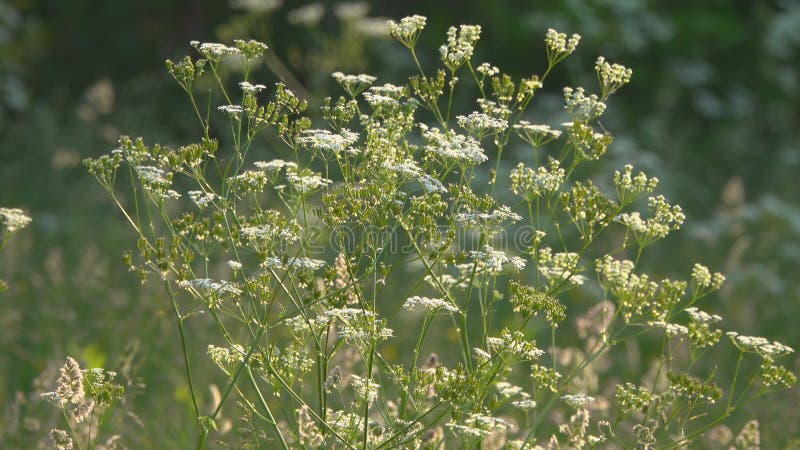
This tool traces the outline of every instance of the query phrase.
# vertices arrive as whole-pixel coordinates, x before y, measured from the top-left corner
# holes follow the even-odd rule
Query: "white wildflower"
[[[583,88],[574,89],[566,86],[563,90],[565,102],[565,108],[568,112],[574,121],[581,122],[586,122],[602,115],[606,109],[606,104],[598,98],[596,94],[585,95]]]
[[[498,67],[494,66],[487,62],[480,64],[476,69],[477,72],[480,73],[486,77],[492,77],[498,74],[500,71]]]
[[[478,141],[471,137],[457,134],[449,130],[443,133],[437,128],[430,129],[423,124],[420,124],[426,144],[425,150],[446,159],[468,164],[478,164],[484,162],[488,159]]]
[[[414,296],[407,299],[404,303],[402,307],[409,310],[423,310],[427,312],[435,312],[441,310],[454,313],[459,313],[460,311],[457,307],[450,302],[446,300],[438,298],[431,298],[418,296]]]
[[[582,393],[577,394],[570,394],[564,395],[560,398],[566,401],[569,405],[577,409],[580,409],[585,407],[589,404],[595,401],[595,398]]]
[[[513,126],[516,133],[525,141],[531,144],[534,148],[538,148],[551,141],[560,137],[562,131],[553,129],[549,125],[533,124],[526,121],[521,121]]]
[[[265,267],[280,269],[288,269],[299,270],[316,271],[327,265],[325,261],[316,259],[301,257],[290,257],[284,262],[281,258],[275,257],[268,257],[262,265]]]
[[[669,323],[664,321],[658,320],[660,321],[648,321],[647,324],[652,327],[664,329],[667,336],[672,337],[687,336],[689,333],[689,329],[685,326],[679,324]]]
[[[570,283],[577,286],[582,285],[586,280],[586,276],[576,274],[580,271],[579,262],[580,256],[574,252],[563,252],[553,253],[551,248],[545,247],[539,250],[538,259],[538,267],[541,274],[548,279],[551,285],[555,285],[566,279]]]
[[[473,355],[475,358],[479,363],[483,363],[487,362],[492,359],[491,358],[491,354],[484,350],[476,347],[477,348],[473,348]]]
[[[350,376],[351,378],[351,384],[353,387],[355,392],[356,398],[369,404],[372,404],[378,396],[380,385],[372,379],[363,378],[354,374]]]
[[[775,341],[770,342],[768,339],[762,337],[746,336],[740,335],[735,332],[727,332],[726,334],[731,340],[736,347],[743,351],[757,353],[763,357],[773,359],[777,357],[792,353],[796,350],[779,342]]]
[[[202,209],[209,205],[216,198],[215,194],[210,192],[196,191],[189,191],[188,194],[189,198],[198,206],[198,208]]]
[[[239,49],[235,47],[231,47],[220,43],[200,43],[197,41],[192,41],[191,44],[198,49],[201,54],[211,61],[219,61],[223,56],[230,55],[240,55],[241,53]]]
[[[523,163],[519,163],[517,167],[511,171],[510,177],[511,181],[511,189],[513,193],[523,196],[526,200],[531,201],[535,200],[539,196],[552,194],[558,191],[564,181],[566,174],[565,170],[561,167],[558,160],[554,159],[550,159],[549,166],[540,166],[536,170],[526,167]]]
[[[16,208],[0,208],[0,223],[7,233],[13,233],[28,226],[31,222],[33,220],[20,209]]]
[[[470,251],[468,255],[479,263],[479,267],[484,268],[494,275],[498,274],[506,270],[514,272],[518,272],[525,268],[525,262],[522,258],[514,256],[510,257],[503,252],[486,245],[479,251]]]
[[[473,112],[466,116],[462,115],[457,116],[456,120],[459,126],[460,126],[480,139],[485,136],[500,133],[508,127],[508,121],[501,119],[492,117],[482,112]]]
[[[574,34],[568,39],[566,33],[561,33],[553,29],[548,29],[546,33],[545,40],[548,56],[551,60],[551,64],[558,61],[553,61],[554,58],[560,59],[572,53],[576,49],[581,37],[579,34]]]
[[[461,25],[457,30],[454,26],[449,28],[447,34],[447,43],[441,46],[439,50],[441,58],[444,64],[453,72],[470,59],[473,56],[474,46],[480,37],[481,29],[480,25]]]
[[[695,307],[689,307],[684,310],[689,314],[693,321],[703,323],[711,323],[721,321],[722,317],[718,315],[714,314],[713,315],[703,311]]]
[[[207,278],[203,278],[199,279],[185,280],[180,282],[180,286],[186,288],[192,288],[213,293],[220,294],[240,295],[242,292],[240,288],[236,284],[225,281],[218,281]]]
[[[519,331],[511,331],[504,328],[501,332],[501,337],[487,337],[486,344],[489,350],[498,354],[506,360],[528,360],[532,361],[537,359],[543,355],[544,351],[536,347],[535,342],[526,339],[523,333]]]
[[[312,129],[310,130],[305,130],[302,135],[298,138],[298,143],[312,149],[317,151],[333,153],[337,155],[341,153],[357,153],[357,150],[350,147],[359,139],[359,134],[345,129],[340,130],[338,133],[333,133],[327,130],[321,129]]]
[[[378,79],[374,76],[363,74],[354,75],[350,74],[345,74],[341,72],[335,72],[331,75],[342,87],[347,93],[354,98],[374,83]]]
[[[266,86],[261,84],[252,84],[246,81],[239,83],[242,90],[246,93],[253,94],[257,93],[266,89]]]
[[[426,23],[426,17],[418,15],[407,17],[405,17],[398,23],[390,19],[386,24],[389,30],[389,35],[407,47],[412,48],[415,46],[420,34],[424,28]]]
[[[606,97],[624,85],[630,82],[632,74],[632,70],[619,64],[610,64],[606,62],[604,57],[600,56],[596,61],[595,68],[597,72],[603,92],[603,96]]]
[[[238,105],[223,105],[218,107],[218,110],[224,113],[232,118],[239,118],[244,111],[242,107]]]
[[[258,161],[254,163],[255,167],[268,173],[273,174],[279,171],[284,168],[287,168],[287,170],[293,170],[297,168],[297,164],[294,162],[288,162],[280,159],[276,159],[266,162],[262,161]]]
[[[478,227],[489,224],[497,224],[505,222],[509,222],[513,223],[522,219],[520,215],[512,211],[511,208],[505,205],[502,205],[490,213],[478,212],[470,212],[458,213],[455,218],[457,222],[463,225]]]
[[[527,398],[519,400],[513,401],[512,400],[511,405],[522,410],[527,411],[534,409],[537,405],[537,401]]]
[[[331,180],[324,178],[319,175],[306,170],[301,171],[293,168],[293,170],[287,170],[287,179],[293,188],[300,193],[307,193],[326,186],[332,182]]]
[[[170,181],[167,177],[165,171],[159,168],[152,166],[135,166],[134,168],[138,175],[144,180],[148,183],[154,185],[169,185]]]

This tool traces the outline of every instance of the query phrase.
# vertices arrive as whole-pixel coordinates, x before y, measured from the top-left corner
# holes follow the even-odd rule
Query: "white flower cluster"
[[[198,208],[202,209],[208,206],[216,197],[215,193],[192,190],[187,193],[190,199],[196,204]]]
[[[432,176],[423,172],[422,170],[413,159],[409,159],[400,163],[383,162],[382,168],[383,167],[393,172],[415,179],[422,185],[426,192],[447,192],[447,189],[439,180]]]
[[[561,168],[558,160],[554,159],[550,159],[549,168],[541,166],[534,170],[525,166],[523,163],[519,163],[517,167],[511,171],[510,175],[512,192],[518,195],[522,195],[529,202],[542,195],[551,194],[557,192],[565,178],[565,170]]]
[[[325,313],[329,317],[338,319],[343,324],[338,331],[340,337],[356,345],[363,345],[366,343],[373,343],[385,340],[393,336],[393,330],[383,326],[383,321],[377,318],[373,312],[361,309],[351,308],[339,308],[330,310]]]
[[[301,171],[294,168],[288,168],[286,173],[287,179],[291,185],[297,192],[306,193],[313,191],[326,186],[333,182],[330,180],[322,177],[318,174],[305,170]]]
[[[505,205],[502,205],[490,213],[482,212],[468,212],[458,213],[455,218],[457,223],[467,227],[488,228],[492,228],[498,226],[502,223],[507,222],[513,223],[522,219],[520,215],[512,211],[511,208]]]
[[[368,91],[363,93],[364,98],[373,109],[377,109],[383,107],[390,108],[399,105],[399,100],[407,93],[404,87],[388,83],[381,86],[372,86]]]
[[[443,133],[437,128],[429,128],[423,124],[419,124],[426,142],[425,150],[449,160],[453,160],[465,164],[478,164],[487,161],[488,159],[478,141],[471,137],[457,134],[449,130]]]
[[[266,174],[262,171],[246,170],[232,178],[236,185],[241,188],[255,192],[260,192],[266,186],[267,180]]]
[[[199,52],[208,59],[212,61],[219,61],[220,58],[226,55],[239,55],[242,53],[238,48],[229,46],[219,43],[201,43],[198,41],[191,41],[189,44],[198,49]]]
[[[463,128],[480,139],[485,136],[500,133],[508,127],[508,121],[501,119],[492,117],[484,113],[475,111],[466,116],[462,115],[457,116],[456,120],[459,126]]]
[[[320,315],[316,317],[304,317],[301,315],[298,316],[287,318],[284,323],[289,330],[296,335],[301,335],[307,333],[319,333],[326,329],[330,325],[332,318],[326,315]]]
[[[693,321],[701,323],[712,323],[717,322],[722,320],[722,317],[716,314],[713,315],[698,309],[697,307],[690,307],[685,309],[685,310],[690,316]]]
[[[612,141],[612,136],[608,133],[603,133],[595,132],[591,126],[579,121],[562,123],[562,126],[567,130],[570,143],[574,146],[577,152],[584,158],[592,160],[596,160],[606,153],[608,147]]]
[[[402,306],[404,309],[411,310],[421,310],[430,313],[442,310],[453,313],[460,313],[460,310],[450,302],[446,300],[438,298],[431,298],[418,296],[414,296],[407,299]]]
[[[605,97],[609,95],[624,85],[630,82],[632,74],[632,70],[619,64],[610,64],[606,62],[604,57],[600,56],[596,61],[595,67],[600,81],[604,96]]]
[[[482,349],[475,347],[477,348],[473,348],[473,355],[476,361],[477,361],[482,364],[487,362],[491,360],[491,354]]]
[[[244,360],[246,353],[243,347],[238,344],[234,344],[231,348],[221,347],[212,345],[208,345],[207,350],[210,359],[222,370],[226,373],[230,373],[231,369]]]
[[[289,269],[298,270],[315,271],[320,269],[327,264],[325,261],[316,259],[301,257],[290,257],[284,262],[281,258],[275,257],[269,257],[261,264],[265,267],[280,269]]]
[[[566,33],[561,33],[551,28],[546,31],[545,42],[548,53],[548,55],[561,56],[565,56],[571,54],[576,49],[581,37],[579,34],[574,34],[568,39]]]
[[[500,73],[500,69],[498,67],[494,66],[487,62],[485,62],[477,66],[476,71],[481,74],[485,77],[492,77]]]
[[[635,266],[633,262],[629,260],[617,260],[606,254],[603,258],[597,261],[596,269],[600,278],[603,289],[607,290],[612,289],[617,286],[621,286],[627,283],[630,276],[633,271]]]
[[[507,399],[518,396],[528,398],[529,394],[523,390],[523,388],[519,386],[513,385],[505,381],[499,381],[495,384],[495,388],[500,396]]]
[[[636,176],[633,176],[633,166],[627,163],[624,167],[622,172],[615,171],[613,179],[616,191],[622,204],[630,203],[643,193],[647,192],[651,192],[658,186],[659,179],[655,177],[648,178],[645,173],[640,171]]]
[[[425,27],[427,18],[419,15],[410,16],[402,18],[399,23],[389,19],[386,24],[389,30],[390,36],[397,40],[408,48],[412,48],[415,46],[420,34]]]
[[[479,98],[477,102],[482,111],[490,117],[499,118],[504,120],[508,120],[512,112],[508,105],[502,103],[498,103],[494,101],[482,98]]]
[[[366,310],[358,308],[336,308],[325,311],[325,315],[333,318],[337,318],[343,321],[347,322],[356,319],[360,319],[365,317],[370,318],[374,317],[376,315],[371,311]]]
[[[225,281],[218,281],[207,278],[185,280],[179,283],[181,287],[187,288],[191,288],[217,294],[241,295],[242,291],[236,284]]]
[[[537,359],[543,355],[544,351],[536,347],[535,343],[526,339],[523,333],[519,331],[511,331],[505,328],[501,332],[501,337],[487,337],[486,342],[487,348],[491,351],[499,355],[506,360],[525,360],[532,361]]]
[[[609,255],[597,261],[596,269],[602,288],[616,296],[619,300],[619,306],[626,322],[636,316],[641,316],[648,308],[654,319],[663,320],[667,313],[666,308],[677,300],[682,291],[676,291],[673,283],[668,280],[664,280],[659,291],[659,284],[653,281],[645,274],[640,275],[633,273],[634,266],[633,262],[626,260],[618,261]],[[669,291],[675,291],[675,297],[668,295]],[[664,327],[667,325],[658,325]]]
[[[266,89],[266,86],[262,84],[252,84],[246,81],[239,83],[241,88],[244,92],[249,94],[253,94],[257,93]]]
[[[565,108],[573,120],[577,122],[587,122],[600,116],[606,111],[606,104],[599,99],[597,95],[593,94],[587,96],[581,87],[574,89],[566,86],[563,90],[565,102]]]
[[[770,342],[768,339],[762,337],[746,336],[741,335],[732,331],[725,334],[731,339],[733,344],[743,352],[754,352],[765,358],[770,359],[793,353],[794,349],[779,342],[775,341]]]
[[[595,401],[595,398],[582,393],[576,394],[570,394],[564,395],[560,398],[576,409],[584,408],[589,404]]]
[[[271,175],[272,175],[284,168],[288,170],[293,170],[297,168],[297,164],[293,162],[288,162],[280,159],[276,159],[266,162],[262,161],[258,161],[254,163],[255,167]]]
[[[289,243],[296,242],[300,237],[292,227],[285,227],[274,224],[265,224],[263,225],[243,227],[240,231],[243,237],[251,241],[259,241],[269,243],[273,243],[277,238]],[[296,222],[292,223],[296,226]]]
[[[26,215],[24,213],[21,209],[15,208],[0,208],[0,225],[10,234],[24,228],[31,223],[32,219]]]
[[[334,72],[332,76],[352,98],[358,95],[374,83],[378,79],[374,76],[363,74],[345,74],[341,72]]]
[[[518,272],[525,268],[525,262],[522,258],[515,256],[509,257],[503,252],[486,245],[481,251],[470,251],[469,256],[477,261],[481,269],[485,268],[493,276],[505,271]]]
[[[242,107],[238,105],[222,105],[218,107],[218,110],[224,113],[231,118],[238,119],[244,111]]]
[[[155,185],[171,185],[171,182],[167,176],[165,171],[159,168],[152,166],[136,166],[134,168],[138,175],[145,181],[150,184]]]
[[[708,268],[698,263],[696,263],[693,267],[691,275],[692,282],[700,289],[704,289],[709,288],[713,291],[720,289],[725,280],[725,276],[721,273],[717,272],[712,275]]]
[[[366,402],[368,404],[372,404],[377,399],[379,391],[380,384],[371,379],[366,379],[354,374],[350,375],[352,385],[357,399],[362,402]]]
[[[351,147],[359,138],[359,134],[346,129],[342,129],[337,133],[332,133],[331,131],[322,129],[312,129],[304,131],[302,136],[297,139],[298,143],[316,151],[332,153],[336,155],[343,153],[355,154],[359,151]]]
[[[660,195],[656,197],[649,197],[648,204],[652,217],[648,219],[642,219],[639,212],[625,213],[618,215],[617,220],[622,223],[632,231],[640,245],[646,245],[660,238],[665,238],[670,231],[679,229],[685,218],[682,208],[678,205],[673,206],[668,204],[664,196]]]
[[[534,409],[537,405],[536,401],[528,398],[524,398],[524,399],[512,401],[511,404],[513,406],[524,411],[528,411]]]
[[[689,334],[689,330],[686,326],[678,324],[665,322],[667,321],[657,320],[659,321],[648,321],[647,325],[658,328],[661,328],[665,330],[665,334],[669,337],[685,336]]]
[[[560,137],[562,131],[553,129],[549,125],[532,124],[526,121],[520,121],[513,126],[513,127],[517,134],[525,141],[531,144],[534,148],[538,148],[551,141]]]
[[[538,267],[540,272],[549,282],[552,287],[559,284],[564,280],[576,286],[582,285],[586,280],[585,276],[576,274],[580,271],[579,262],[580,256],[574,252],[563,252],[553,253],[551,247],[544,247],[539,250],[538,257]]]
[[[453,72],[466,62],[472,57],[475,43],[479,40],[482,28],[478,25],[461,25],[458,30],[454,27],[449,28],[447,34],[447,43],[441,46],[439,50],[443,63]]]
[[[503,432],[511,428],[512,424],[506,420],[478,413],[473,413],[464,419],[464,425],[451,422],[445,425],[448,428],[455,433],[469,439],[479,439],[495,432]]]

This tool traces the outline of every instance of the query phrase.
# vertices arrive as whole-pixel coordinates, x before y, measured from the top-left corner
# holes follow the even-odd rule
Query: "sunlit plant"
[[[552,70],[575,50],[581,37],[548,30],[545,41],[547,68],[542,74],[515,80],[491,64],[473,62],[481,26],[451,27],[439,51],[441,67],[432,72],[421,65],[416,47],[427,20],[422,16],[387,22],[389,34],[408,49],[419,72],[401,84],[380,84],[373,75],[333,73],[345,95],[324,99],[316,127],[307,113],[308,103],[279,82],[272,89],[254,79],[254,67],[268,48],[260,42],[192,43],[200,57],[167,62],[167,68],[188,96],[201,131],[199,141],[172,149],[125,136],[110,154],[85,161],[90,171],[113,198],[138,236],[137,252],[124,255],[127,263],[144,281],[151,277],[164,283],[183,344],[185,371],[198,428],[197,449],[225,436],[219,424],[223,415],[238,411],[245,424],[235,431],[237,439],[277,448],[589,448],[607,444],[629,448],[679,447],[691,444],[753,397],[790,387],[797,380],[778,360],[794,350],[777,342],[721,330],[722,317],[699,308],[725,280],[701,264],[687,263],[685,278],[661,279],[640,270],[641,255],[684,223],[683,210],[655,192],[659,180],[625,165],[600,184],[580,175],[609,150],[613,136],[597,125],[611,96],[631,80],[631,69],[597,58],[598,94],[580,86],[562,88],[568,123],[530,124],[527,111]],[[209,414],[195,382],[195,373],[208,364],[186,351],[196,320],[212,320],[220,336],[207,344],[209,360],[217,366],[225,385]],[[643,339],[658,340],[661,349],[646,372],[623,378],[609,376],[608,368],[623,359],[626,343]],[[739,354],[737,366],[724,375],[715,369],[709,349],[725,346]],[[509,147],[525,147],[531,155],[506,172],[502,157]],[[219,76],[221,66],[239,65],[243,78],[233,89]],[[478,93],[470,111],[459,113],[456,89]],[[132,180],[132,192],[120,185],[120,175]],[[210,81],[218,91],[207,96]]]

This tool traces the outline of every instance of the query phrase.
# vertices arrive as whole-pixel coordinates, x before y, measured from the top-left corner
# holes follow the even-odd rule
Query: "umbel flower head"
[[[387,25],[391,36],[410,49],[414,48],[421,33],[425,26],[427,18],[419,15],[409,16],[404,18],[398,23],[392,20],[387,21]]]
[[[31,223],[32,219],[26,215],[24,213],[21,209],[15,208],[0,208],[0,227],[6,231],[9,235],[19,230],[24,228]]]

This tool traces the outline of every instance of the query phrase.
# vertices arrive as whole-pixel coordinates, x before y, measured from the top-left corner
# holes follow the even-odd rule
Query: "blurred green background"
[[[254,38],[268,43],[273,53],[266,63],[272,78],[258,81],[268,84],[282,78],[297,93],[312,92],[315,103],[335,92],[330,71],[367,72],[386,82],[399,82],[413,70],[404,49],[383,36],[383,21],[417,13],[430,18],[420,43],[431,68],[448,26],[472,22],[484,26],[475,61],[489,61],[517,78],[545,70],[543,35],[548,27],[584,36],[577,52],[555,71],[533,104],[538,118],[557,125],[563,85],[594,87],[594,61],[599,54],[633,68],[633,82],[613,97],[602,123],[616,138],[599,174],[630,163],[662,179],[661,189],[687,209],[687,225],[646,257],[644,263],[655,274],[667,276],[701,261],[729,276],[725,289],[704,308],[725,318],[724,326],[800,347],[800,181],[800,0],[675,2],[635,0],[495,1],[456,0],[305,3],[275,0],[189,1],[149,0],[113,2],[62,0],[0,0],[0,206],[24,208],[34,219],[33,225],[13,238],[0,257],[0,274],[11,288],[0,296],[0,448],[35,448],[55,419],[37,397],[69,354],[89,365],[120,369],[132,393],[123,425],[130,448],[187,448],[193,427],[179,356],[180,348],[168,303],[157,283],[143,286],[122,264],[121,251],[134,246],[134,236],[106,194],[80,164],[81,159],[110,151],[120,134],[144,136],[148,143],[179,144],[193,141],[200,132],[182,92],[165,71],[164,60],[190,54],[189,40],[230,42],[235,38]],[[764,448],[781,448],[800,435],[797,388],[736,414],[733,428],[754,417],[762,421]],[[508,152],[509,167],[520,155]]]

